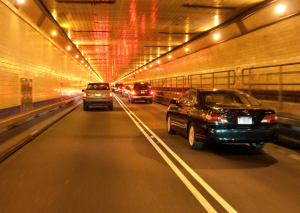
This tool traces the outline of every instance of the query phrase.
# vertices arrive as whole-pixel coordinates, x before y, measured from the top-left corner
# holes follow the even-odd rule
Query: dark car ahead
[[[122,95],[123,97],[128,96],[128,94],[131,90],[130,86],[125,86],[122,90]]]
[[[150,84],[142,82],[138,82],[140,83],[135,83],[133,87],[129,93],[128,94],[128,101],[132,103],[133,103],[136,101],[141,101],[141,100],[149,103],[152,104],[153,98],[153,92],[151,89],[151,88]]]
[[[113,92],[118,93],[122,92],[122,90],[124,87],[122,83],[118,83],[114,85],[116,86],[113,87]]]
[[[83,107],[85,111],[91,106],[101,106],[99,107],[105,106],[109,107],[110,110],[113,110],[113,98],[111,90],[108,83],[89,83],[87,86],[86,90],[84,92],[83,103]]]
[[[177,132],[181,133],[188,138],[191,149],[202,149],[205,143],[249,144],[253,149],[262,149],[266,142],[274,142],[277,138],[278,134],[277,117],[274,110],[262,107],[260,103],[253,97],[248,94],[238,90],[206,89],[190,89],[181,96],[178,101],[172,100],[167,112],[167,129],[169,134]]]

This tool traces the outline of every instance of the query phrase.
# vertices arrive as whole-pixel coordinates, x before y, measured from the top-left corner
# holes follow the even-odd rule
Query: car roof
[[[209,88],[204,88],[206,89],[200,88],[195,88],[195,90],[202,91],[213,91],[211,92],[215,91],[219,91],[230,92],[243,92],[236,89],[217,89],[213,88],[215,89]]]

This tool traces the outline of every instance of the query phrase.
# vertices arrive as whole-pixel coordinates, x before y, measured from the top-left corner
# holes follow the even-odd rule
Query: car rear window
[[[109,90],[110,88],[109,89],[109,84],[101,83],[96,83],[94,84],[88,84],[87,89],[88,90]]]
[[[242,92],[214,91],[206,91],[202,93],[203,95],[204,100],[205,104],[212,105],[230,105],[235,106],[240,105],[244,105],[259,106],[260,104],[255,98],[247,94]]]
[[[149,84],[135,84],[134,87],[134,89],[143,90],[150,89],[151,88]]]

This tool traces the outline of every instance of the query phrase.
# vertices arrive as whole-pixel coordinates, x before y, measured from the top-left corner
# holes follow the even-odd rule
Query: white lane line
[[[124,104],[119,98],[115,96],[117,101],[118,101],[121,106],[128,115],[140,130],[152,145],[162,157],[171,168],[186,186],[196,198],[205,209],[210,213],[218,213],[201,194],[190,182],[181,172],[167,156],[161,149],[151,138],[138,123],[133,117],[133,113],[125,109]]]
[[[130,110],[117,96],[116,98],[120,100],[124,106],[148,131],[152,134],[169,153],[186,169],[198,182],[200,184],[205,188],[207,192],[211,194],[226,210],[231,213],[237,213],[237,211],[232,207],[214,190],[195,172],[175,153],[153,132],[133,113]]]

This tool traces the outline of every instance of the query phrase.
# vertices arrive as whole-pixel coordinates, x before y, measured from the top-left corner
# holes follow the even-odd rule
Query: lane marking
[[[144,128],[148,130],[151,134],[151,135],[155,137],[155,138],[179,163],[187,170],[202,187],[206,189],[207,192],[219,202],[219,204],[223,206],[228,212],[233,213],[237,213],[237,211],[232,207],[214,190],[192,169],[175,153],[153,132],[131,111],[130,110],[115,94],[116,99],[127,113],[130,112],[130,117],[133,116],[144,126]],[[124,109],[125,107],[128,111],[128,112]]]
[[[210,204],[201,194],[191,183],[176,166],[167,156],[162,150],[152,139],[139,124],[134,118],[132,115],[134,115],[131,111],[131,113],[124,107],[124,103],[115,95],[116,99],[124,110],[136,125],[148,140],[156,150],[166,162],[176,174],[186,186],[196,198],[205,209],[210,213],[217,213],[217,212]]]

